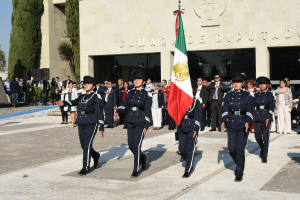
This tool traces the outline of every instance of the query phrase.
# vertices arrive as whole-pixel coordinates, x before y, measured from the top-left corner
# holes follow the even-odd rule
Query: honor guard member
[[[94,167],[95,169],[99,166],[100,154],[92,148],[93,140],[98,129],[99,128],[100,133],[103,138],[104,134],[104,120],[102,104],[102,100],[100,94],[96,94],[96,86],[97,82],[94,78],[86,75],[83,79],[84,81],[84,86],[86,93],[79,95],[77,99],[70,101],[58,101],[56,104],[60,106],[77,106],[78,108],[79,115],[76,120],[76,124],[78,124],[78,128],[80,143],[83,150],[83,167],[79,174],[82,175],[86,175],[90,170],[90,161],[92,156],[94,163]]]
[[[196,82],[192,80],[192,88],[194,97],[194,101],[193,103],[187,111],[184,116],[180,125],[179,130],[179,149],[181,156],[181,160],[186,160],[185,171],[185,172],[182,177],[183,178],[188,178],[193,170],[194,155],[195,151],[195,147],[197,140],[198,132],[200,128],[201,110],[201,105],[200,101],[196,98],[196,94],[198,87],[197,83]]]
[[[124,101],[120,105],[117,109],[114,120],[115,122],[119,116],[119,115],[123,113],[126,107],[129,107],[129,111],[126,119],[127,123],[128,145],[130,149],[134,155],[134,168],[131,177],[135,178],[139,176],[140,172],[139,171],[141,163],[142,165],[142,169],[145,170],[147,169],[147,159],[148,159],[147,155],[142,154],[141,148],[143,139],[146,134],[150,122],[152,99],[152,93],[147,92],[143,87],[143,86],[148,78],[144,72],[137,70],[133,72],[133,81],[135,88],[129,91]]]
[[[268,91],[268,89],[270,81],[267,77],[259,77],[256,81],[259,85],[260,91],[254,94],[256,111],[254,119],[255,125],[255,138],[261,149],[260,156],[262,160],[262,163],[267,163],[268,150],[269,146],[270,129],[273,118],[275,106],[275,102],[274,97],[272,93]]]
[[[245,150],[249,133],[249,128],[252,124],[253,120],[253,114],[255,104],[254,97],[250,95],[249,91],[243,91],[242,88],[245,76],[239,73],[235,73],[231,75],[230,80],[232,80],[234,91],[229,92],[225,97],[223,110],[222,117],[221,132],[224,132],[225,126],[225,122],[227,122],[228,140],[228,150],[230,155],[236,164],[235,175],[236,176],[235,181],[239,182],[243,180],[243,174],[245,166]]]

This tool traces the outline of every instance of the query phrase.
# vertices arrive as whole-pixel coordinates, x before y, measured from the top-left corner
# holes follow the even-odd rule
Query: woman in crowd
[[[64,106],[60,106],[62,117],[62,123],[60,124],[68,124],[68,113],[69,112],[65,111],[65,107]],[[61,99],[62,101],[66,101],[68,98],[69,97],[65,97],[68,96],[68,93],[63,93],[61,92],[66,90],[65,85],[62,85],[61,91],[58,93],[61,95]],[[68,109],[66,106],[66,110]]]
[[[152,99],[152,103],[151,110],[153,122],[153,130],[160,130],[161,124],[162,111],[161,111],[163,107],[164,103],[164,96],[159,89],[159,86],[156,82],[154,85],[154,90]]]
[[[148,78],[146,74],[141,71],[137,70],[133,72],[133,81],[135,88],[131,90],[127,95],[125,99],[120,105],[117,109],[114,119],[115,122],[118,119],[119,115],[123,113],[127,106],[130,110],[126,119],[127,120],[127,124],[128,144],[129,148],[134,155],[134,168],[132,173],[131,178],[137,178],[140,174],[140,164],[142,164],[142,170],[147,170],[147,162],[148,158],[147,155],[143,154],[141,150],[142,142],[147,131],[149,127],[150,122],[151,114],[152,93],[148,93],[143,87],[145,82]]]
[[[77,99],[78,95],[77,94],[77,88],[73,88],[73,84],[71,83],[69,83],[69,88],[65,90],[62,92],[63,94],[67,93],[69,95],[66,95],[67,100],[64,101],[71,101]],[[67,106],[69,107],[65,107],[65,111],[67,110],[70,114],[71,122],[71,126],[69,127],[74,127],[74,125],[76,114],[76,106]]]
[[[287,83],[285,79],[281,79],[283,80],[280,80],[280,87],[279,87],[275,90],[276,100],[276,104],[278,108],[278,127],[277,131],[280,135],[282,133],[285,134],[290,134],[291,132],[291,113],[290,113],[292,109],[292,93],[290,88],[286,87]]]
[[[250,92],[250,93],[254,98],[254,94],[256,93],[256,88],[254,86],[255,82],[252,80],[247,80],[247,87],[243,90]],[[255,125],[254,120],[251,127],[250,126],[251,132],[252,133],[254,133],[255,129]],[[255,111],[254,109],[253,116],[254,118],[255,116]]]
[[[52,103],[54,106],[56,102],[57,94],[58,86],[56,81],[55,78],[52,78],[51,87],[52,87],[51,90],[51,95]]]

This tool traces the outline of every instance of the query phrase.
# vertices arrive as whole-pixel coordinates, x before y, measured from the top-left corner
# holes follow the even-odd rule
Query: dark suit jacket
[[[66,87],[67,83],[67,80],[65,80],[64,82],[63,80],[63,85],[65,85]],[[71,80],[70,78],[69,83],[73,81]]]
[[[157,96],[158,100],[157,98],[158,102],[158,106],[160,109],[163,105],[164,107],[164,94],[160,92],[162,91],[160,90],[158,90],[158,95]]]
[[[13,79],[10,83],[10,90],[11,94],[19,93],[20,91],[20,87],[18,82],[14,80]]]
[[[102,89],[98,90],[99,95],[100,94],[104,94],[103,96],[103,100],[102,100],[105,106],[108,107],[116,107],[117,105],[116,90],[113,88],[112,87],[110,93],[108,97],[108,102],[105,101],[106,97],[106,95],[108,94],[104,93],[108,91],[108,88],[105,89]]]
[[[222,87],[218,88],[218,103],[221,105],[223,101],[224,96],[224,92],[225,93],[228,91],[229,87],[230,86],[227,86],[223,83],[221,81],[219,85]],[[212,90],[210,92],[210,93],[208,101],[211,102],[212,102],[214,94],[215,94],[216,87],[215,86],[215,82],[211,83],[209,86],[208,84],[208,89]]]
[[[202,98],[202,102],[203,104],[207,104],[208,99],[209,97],[209,93],[207,87],[204,85],[202,85],[202,90],[200,92],[200,97]],[[199,98],[198,96],[197,98]]]
[[[122,93],[118,92],[116,93],[117,99],[117,104],[119,105],[121,101],[122,95]],[[124,88],[118,85],[115,87],[115,91],[116,89],[117,91],[121,89],[122,88]]]

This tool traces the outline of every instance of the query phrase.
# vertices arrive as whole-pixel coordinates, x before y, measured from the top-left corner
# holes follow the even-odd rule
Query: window
[[[190,74],[192,79],[195,80],[199,77],[206,78],[209,82],[214,76],[217,72],[221,76],[223,81],[229,81],[230,74],[234,72],[246,72],[247,79],[256,79],[255,54],[255,49],[239,49],[237,50],[230,50],[210,51],[206,51],[188,52],[188,62]]]
[[[136,70],[140,70],[145,72],[152,80],[152,82],[161,82],[161,67],[160,56],[159,52],[154,54],[144,54],[124,55],[102,56],[94,56],[94,74],[96,79],[103,83],[105,79],[111,79],[115,83],[120,77],[125,81],[132,81],[132,71]]]

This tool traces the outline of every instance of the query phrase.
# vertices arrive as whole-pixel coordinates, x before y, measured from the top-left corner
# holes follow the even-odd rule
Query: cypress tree
[[[79,0],[66,0],[65,9],[66,18],[67,34],[66,36],[70,39],[72,45],[74,56],[74,63],[75,67],[74,72],[75,70],[76,79],[79,80],[80,76],[80,48],[79,29]]]
[[[34,68],[39,68],[40,63],[41,43],[41,15],[43,11],[43,0],[12,0],[13,6],[13,10],[12,14],[11,19],[12,28],[10,38],[10,45],[8,63],[8,69],[9,77],[15,76],[22,77],[24,69],[31,70]]]

